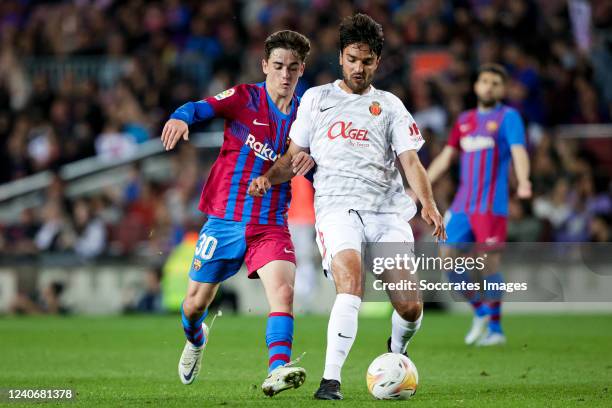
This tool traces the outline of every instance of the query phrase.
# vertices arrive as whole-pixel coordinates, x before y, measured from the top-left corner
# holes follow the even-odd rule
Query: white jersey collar
[[[375,90],[374,86],[370,84],[370,87],[366,93],[362,94],[351,94],[347,92],[340,87],[340,83],[341,81],[342,80],[338,79],[333,82],[333,86],[338,90],[344,94],[346,95],[365,96],[370,94],[374,92]]]

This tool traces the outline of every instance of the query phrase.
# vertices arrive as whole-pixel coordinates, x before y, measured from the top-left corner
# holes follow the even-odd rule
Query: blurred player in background
[[[309,89],[305,94],[290,134],[291,144],[287,153],[265,175],[254,180],[248,192],[259,196],[273,185],[287,181],[284,174],[290,174],[291,157],[309,150],[318,166],[314,177],[317,240],[323,259],[324,269],[332,274],[337,293],[328,324],[325,370],[315,398],[328,400],[344,398],[340,392],[341,370],[357,334],[358,315],[363,295],[363,277],[361,271],[361,246],[363,242],[413,242],[414,238],[408,221],[416,212],[416,205],[405,191],[395,162],[398,157],[407,179],[423,205],[422,216],[430,224],[435,224],[434,236],[443,239],[445,235],[443,223],[432,196],[431,187],[417,153],[424,141],[415,122],[400,100],[391,93],[375,89],[371,84],[379,63],[384,40],[381,26],[367,15],[359,14],[344,20],[340,27],[340,62],[344,78],[329,84]],[[422,304],[419,300],[401,301],[389,293],[394,308],[391,335],[387,343],[388,350],[397,353],[405,353],[409,341],[420,327],[422,316]]]
[[[299,387],[305,380],[305,370],[290,364],[294,328],[293,315],[293,289],[295,277],[295,254],[286,221],[286,215],[290,200],[290,183],[277,185],[266,198],[254,198],[245,194],[250,181],[268,170],[287,149],[289,128],[295,119],[299,101],[294,93],[298,80],[303,74],[305,60],[310,50],[309,40],[301,34],[290,31],[279,31],[269,36],[264,43],[265,53],[262,67],[266,77],[265,82],[239,85],[199,102],[189,102],[177,109],[165,125],[161,138],[166,150],[172,149],[181,138],[188,141],[188,125],[216,117],[225,118],[224,142],[201,195],[199,209],[208,215],[208,219],[201,230],[189,274],[189,283],[186,296],[182,306],[182,322],[187,341],[179,363],[179,377],[184,384],[191,384],[199,372],[203,351],[208,339],[208,329],[204,321],[220,283],[237,273],[244,261],[250,278],[261,278],[270,308],[266,332],[266,341],[269,351],[269,374],[262,386],[264,393],[271,396],[286,389]],[[303,175],[313,166],[312,160],[307,154],[295,159],[291,173]]]
[[[454,200],[446,215],[446,225],[449,244],[469,243],[474,242],[479,246],[478,252],[486,251],[486,262],[482,277],[488,282],[503,283],[503,277],[499,269],[502,248],[506,238],[509,195],[508,179],[510,162],[513,163],[518,183],[517,194],[520,199],[529,199],[532,193],[529,178],[529,160],[525,145],[525,130],[520,116],[517,111],[501,103],[504,96],[508,77],[506,71],[501,65],[489,64],[481,66],[474,88],[478,101],[477,108],[461,113],[451,131],[447,145],[431,164],[428,170],[429,179],[434,183],[448,170],[454,160],[460,155],[460,185]],[[485,291],[483,299],[478,291],[463,292],[475,311],[472,326],[465,338],[465,343],[486,346],[502,344],[506,341],[500,322],[502,291]],[[448,279],[452,282],[470,282],[472,278],[467,273],[461,274],[451,272]],[[451,245],[442,249],[442,256],[457,256],[460,250]]]

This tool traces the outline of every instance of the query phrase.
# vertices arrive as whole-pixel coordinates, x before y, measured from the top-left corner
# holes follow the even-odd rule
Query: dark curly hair
[[[381,55],[384,39],[382,26],[368,15],[359,13],[353,16],[344,18],[340,26],[340,49],[341,53],[348,45],[359,43],[367,44],[370,48],[377,56]]]

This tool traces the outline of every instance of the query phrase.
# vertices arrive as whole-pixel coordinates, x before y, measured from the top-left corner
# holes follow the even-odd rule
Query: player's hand
[[[530,181],[526,181],[524,182],[519,184],[517,188],[517,195],[519,199],[530,199],[532,196],[532,188],[531,183]]]
[[[161,140],[165,150],[169,150],[173,149],[182,137],[186,142],[188,139],[189,131],[187,123],[181,120],[175,119],[169,119],[166,123],[162,131]]]
[[[300,152],[292,157],[293,174],[298,175],[304,176],[314,167],[315,163],[311,156],[305,152]]]
[[[249,195],[256,197],[261,197],[266,194],[269,189],[271,188],[271,184],[268,178],[264,176],[260,176],[252,180],[252,181],[247,191]]]
[[[429,225],[434,225],[434,231],[431,235],[438,241],[447,241],[447,236],[444,225],[442,216],[434,205],[428,205],[423,207],[421,211],[421,215],[425,222]]]

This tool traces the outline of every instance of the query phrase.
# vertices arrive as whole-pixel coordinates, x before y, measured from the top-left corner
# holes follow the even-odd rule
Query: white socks
[[[361,298],[357,296],[349,294],[338,294],[331,311],[328,325],[327,338],[327,345],[325,367],[323,378],[341,381],[340,371],[354,342],[357,333],[358,323],[358,315],[361,302]]]
[[[420,327],[423,316],[423,311],[416,321],[412,322],[404,320],[394,309],[392,317],[391,351],[395,353],[404,353],[410,340]]]
[[[341,382],[341,369],[355,340],[358,326],[358,315],[362,299],[357,296],[348,294],[338,294],[331,311],[328,325],[326,358],[323,378],[336,380]],[[404,320],[395,310],[392,315],[391,351],[395,353],[404,353],[410,340],[419,329],[421,324],[423,312],[415,322]]]

